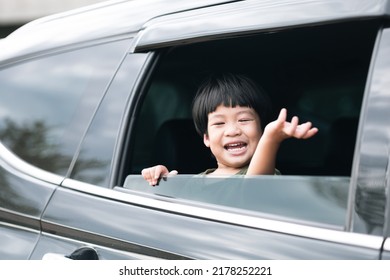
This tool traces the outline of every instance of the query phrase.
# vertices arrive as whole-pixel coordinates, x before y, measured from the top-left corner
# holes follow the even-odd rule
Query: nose
[[[236,136],[241,134],[241,130],[238,124],[231,122],[233,123],[228,123],[226,126],[225,132],[225,136]]]

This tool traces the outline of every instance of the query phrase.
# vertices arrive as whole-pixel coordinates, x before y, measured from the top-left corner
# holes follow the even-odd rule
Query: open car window
[[[362,102],[370,63],[378,28],[378,22],[358,21],[315,26],[248,35],[237,38],[227,38],[179,46],[161,50],[161,58],[149,81],[140,103],[140,107],[130,137],[131,152],[127,156],[126,174],[131,174],[122,180],[125,191],[134,192],[160,199],[173,199],[182,203],[205,203],[209,207],[226,207],[232,211],[249,211],[253,215],[264,215],[283,220],[295,220],[305,223],[312,223],[345,229],[347,214],[348,191]],[[202,137],[196,134],[191,115],[191,102],[200,83],[210,74],[220,70],[247,75],[265,89],[272,101],[275,120],[280,108],[288,108],[288,120],[294,115],[299,116],[300,122],[310,121],[320,130],[315,136],[307,140],[287,139],[282,143],[277,156],[276,167],[283,176],[261,176],[249,178],[203,178],[195,175],[216,166],[215,158],[205,146]],[[151,188],[140,174],[142,169],[163,163],[169,170],[178,170],[180,175],[162,181],[158,187]]]
[[[299,116],[300,122],[311,121],[319,130],[316,136],[307,140],[288,139],[282,143],[278,153],[277,167],[283,175],[337,176],[350,176],[362,101],[365,88],[369,65],[377,32],[378,23],[366,21],[334,24],[294,29],[271,33],[264,33],[175,47],[163,50],[158,66],[154,71],[143,94],[135,124],[131,131],[130,150],[124,174],[139,174],[143,168],[164,163],[170,170],[175,169],[181,174],[197,174],[215,166],[215,160],[203,143],[203,139],[195,131],[191,116],[191,104],[199,84],[210,74],[220,70],[247,75],[263,88],[271,98],[275,120],[281,108],[288,108],[288,120],[294,115]]]

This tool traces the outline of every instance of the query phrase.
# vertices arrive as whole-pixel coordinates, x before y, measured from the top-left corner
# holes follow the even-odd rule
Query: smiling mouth
[[[233,143],[225,145],[224,147],[227,151],[234,152],[238,152],[244,150],[247,146],[247,144],[243,142],[239,142],[241,143]]]

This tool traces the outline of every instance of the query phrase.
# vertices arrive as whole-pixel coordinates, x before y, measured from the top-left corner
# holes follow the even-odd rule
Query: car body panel
[[[371,79],[367,86],[366,99],[364,103],[365,108],[362,109],[362,120],[360,130],[361,136],[359,138],[361,142],[357,144],[357,152],[358,158],[355,159],[355,164],[352,178],[356,178],[357,181],[352,180],[352,185],[357,187],[354,191],[354,202],[350,209],[354,211],[352,229],[356,232],[389,236],[389,225],[390,221],[389,210],[389,190],[390,186],[389,181],[390,171],[389,166],[390,154],[389,150],[390,140],[389,128],[390,110],[390,90],[390,29],[385,29],[379,36],[377,51],[373,58],[371,73]]]
[[[186,214],[183,210],[176,213],[172,211],[176,208],[180,210],[180,205],[174,205],[170,202],[133,196],[111,190],[102,189],[100,194],[106,193],[105,198],[86,193],[62,188],[56,191],[43,216],[42,225],[44,231],[53,234],[73,239],[77,236],[78,240],[102,246],[109,246],[115,249],[130,250],[134,253],[145,254],[152,257],[174,259],[188,258],[207,259],[292,259],[299,257],[303,259],[379,259],[379,251],[382,241],[380,237],[367,237],[339,231],[335,232],[352,240],[356,237],[361,237],[365,242],[356,241],[362,246],[353,246],[330,241],[325,238],[321,240],[280,232],[274,232],[269,228],[261,230],[261,219],[257,220],[259,228],[254,228],[247,225],[241,225],[240,215],[233,215],[231,222],[222,222],[210,217],[201,217],[203,209],[189,206],[181,206],[188,209]],[[228,217],[228,213],[217,211],[209,211],[210,215],[224,215]],[[132,204],[125,201],[127,197],[133,200]],[[302,234],[311,227],[303,227]],[[289,227],[287,222],[279,228]],[[106,199],[109,192],[113,199]],[[324,233],[335,231],[324,229]],[[84,190],[90,188],[86,185]],[[153,207],[154,204],[161,208]],[[364,246],[371,244],[368,248]]]
[[[124,260],[128,259],[133,260],[152,260],[157,258],[148,256],[144,254],[139,254],[132,252],[125,252],[122,248],[118,249],[114,249],[107,246],[102,246],[91,243],[84,242],[66,238],[56,235],[45,233],[43,233],[40,237],[39,241],[29,259],[36,260],[46,259],[48,255],[53,254],[58,257],[66,257],[76,250],[80,248],[93,248],[97,253],[100,260]]]
[[[30,230],[29,228],[18,227],[0,222],[0,260],[12,260],[29,259],[39,239],[40,235],[39,231]]]
[[[40,219],[42,214],[56,187],[57,186],[43,181],[42,178],[47,178],[48,181],[56,181],[60,183],[61,178],[33,167],[23,162],[7,151],[7,150],[0,142],[1,155],[0,168],[0,259],[28,259],[34,248],[36,243],[39,239],[40,231]],[[32,176],[20,171],[19,164],[28,168],[31,172]],[[39,176],[40,179],[34,178]]]

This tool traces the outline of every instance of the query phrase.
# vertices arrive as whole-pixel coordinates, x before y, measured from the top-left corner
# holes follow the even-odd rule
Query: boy
[[[318,130],[309,122],[298,125],[298,119],[295,115],[290,122],[286,122],[287,112],[285,108],[281,110],[277,119],[267,124],[271,106],[267,95],[252,81],[245,76],[229,74],[210,77],[199,89],[194,99],[192,113],[196,130],[203,138],[204,144],[209,147],[217,162],[217,168],[207,170],[202,174],[225,175],[232,175],[236,174],[247,175],[270,175],[275,174],[275,163],[277,152],[282,141],[288,138],[293,137],[300,139],[306,139],[315,135]],[[156,185],[161,177],[170,174],[177,174],[176,170],[170,172],[164,165],[158,165],[153,167],[142,169],[142,175],[152,186]]]

